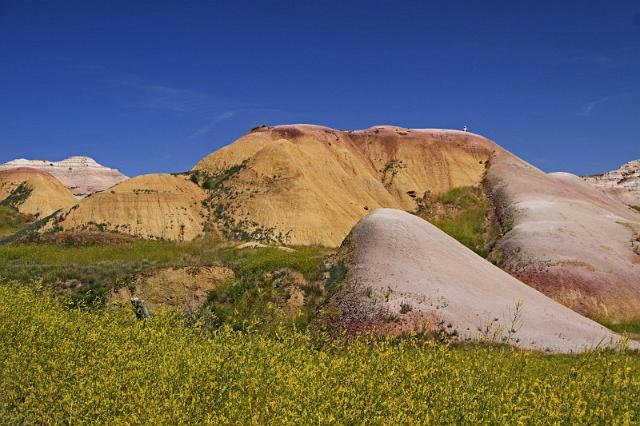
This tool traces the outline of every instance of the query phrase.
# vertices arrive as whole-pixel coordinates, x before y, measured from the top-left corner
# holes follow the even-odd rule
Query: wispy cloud
[[[207,135],[221,122],[231,119],[240,115],[251,116],[252,120],[259,119],[257,120],[263,119],[266,117],[273,117],[274,115],[281,116],[288,116],[288,113],[280,109],[253,107],[248,107],[239,109],[225,111],[216,115],[212,118],[203,126],[195,131],[190,137],[195,138]]]
[[[627,93],[620,93],[622,94],[613,95],[604,97],[587,103],[575,114],[581,116],[590,116],[592,113],[598,106],[611,101],[621,99],[630,95]]]
[[[207,134],[219,123],[232,118],[237,115],[241,111],[235,110],[227,111],[221,113],[217,115],[212,119],[205,125],[195,131],[190,137],[193,138],[203,136]]]
[[[159,85],[144,84],[128,79],[119,82],[120,85],[133,88],[142,95],[138,105],[144,108],[177,112],[192,112],[197,111],[203,108],[212,106],[221,102],[210,97],[203,93],[191,90]]]
[[[83,72],[97,73],[104,80],[108,81],[115,86],[125,89],[128,108],[140,108],[175,114],[182,116],[189,116],[193,120],[203,123],[197,129],[190,134],[191,139],[207,135],[221,123],[236,117],[242,114],[249,122],[279,116],[288,115],[284,110],[268,108],[256,104],[217,96],[213,94],[195,90],[152,83],[138,75],[115,72],[96,64],[92,64],[81,67]]]

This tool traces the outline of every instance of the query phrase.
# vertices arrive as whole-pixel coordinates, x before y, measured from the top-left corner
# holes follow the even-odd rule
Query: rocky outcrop
[[[99,164],[91,158],[82,156],[74,156],[58,162],[54,162],[43,160],[35,160],[19,159],[10,161],[0,165],[0,170],[9,170],[17,168],[30,168],[46,172],[60,180],[75,196],[82,198],[94,193],[102,191],[111,187],[129,178],[117,170],[106,167]]]
[[[588,176],[583,177],[584,180],[602,189],[619,200],[629,205],[640,207],[640,160],[634,160],[623,165],[618,169],[604,174]]]
[[[220,266],[194,266],[192,267],[178,267],[162,268],[138,275],[127,287],[123,287],[113,292],[110,298],[110,302],[130,306],[130,298],[137,297],[143,299],[153,314],[158,310],[177,309],[189,311],[200,308],[206,304],[209,293],[228,280],[234,278],[234,273],[231,269]]]

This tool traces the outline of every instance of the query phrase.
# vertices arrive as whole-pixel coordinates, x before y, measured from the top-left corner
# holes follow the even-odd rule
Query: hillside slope
[[[60,221],[62,230],[104,229],[146,238],[190,240],[209,231],[233,240],[251,240],[271,244],[338,246],[358,220],[378,207],[387,207],[419,213],[482,255],[490,253],[489,258],[517,278],[584,315],[612,321],[630,321],[640,317],[640,213],[576,177],[564,174],[545,174],[485,138],[467,132],[378,126],[363,131],[339,131],[312,125],[260,127],[200,161],[188,176],[149,175],[128,180],[109,190],[87,198]]]
[[[408,129],[390,126],[377,126],[363,131],[342,131],[311,125],[259,127],[230,145],[206,157],[195,166],[194,173],[199,176],[201,184],[209,182],[210,197],[208,201],[221,232],[231,238],[261,239],[265,242],[312,245],[338,246],[356,221],[377,207],[391,207],[412,211],[417,209],[417,202],[427,191],[438,194],[456,187],[477,185],[482,181],[487,161],[494,151],[504,151],[488,139],[469,133],[448,130]]]
[[[202,206],[205,195],[204,191],[184,176],[164,175],[145,175],[127,180],[104,192],[95,194],[84,199],[75,207],[66,212],[57,219],[54,225],[65,231],[76,231],[93,230],[119,232],[143,238],[175,240],[191,240],[203,233],[206,214]]]
[[[0,202],[17,210],[22,214],[36,218],[43,218],[61,209],[68,208],[77,203],[77,199],[73,195],[59,180],[47,173],[33,169],[23,168],[0,171]]]
[[[485,340],[496,343],[505,343],[525,348],[557,352],[581,351],[601,345],[615,345],[619,337],[600,325],[572,311],[519,281],[491,264],[424,220],[402,211],[390,209],[378,209],[357,223],[342,247],[340,257],[348,268],[348,273],[332,298],[333,320],[352,333],[373,329],[391,334],[412,330],[428,330],[444,334],[461,341]]]
[[[493,254],[494,260],[507,271],[521,280],[582,314],[617,321],[630,320],[640,316],[640,213],[621,203],[576,176],[564,173],[546,174],[509,156],[498,155],[493,160],[487,175],[487,184],[491,188],[493,200],[502,216],[502,220],[512,228],[497,244]]]
[[[0,170],[11,170],[25,167],[39,170],[50,174],[58,179],[75,195],[82,198],[96,192],[100,192],[121,182],[129,178],[117,170],[106,167],[99,164],[91,158],[83,156],[74,156],[58,162],[53,162],[45,160],[35,160],[19,159],[10,161],[0,165]]]

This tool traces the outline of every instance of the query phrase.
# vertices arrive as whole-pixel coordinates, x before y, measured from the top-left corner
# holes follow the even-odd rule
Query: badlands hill
[[[369,212],[382,206],[414,211],[426,192],[438,194],[457,187],[479,185],[483,179],[488,161],[495,152],[503,152],[502,148],[485,138],[469,133],[449,130],[409,129],[390,126],[378,126],[359,131],[341,131],[319,126],[291,125],[292,126],[261,127],[205,158],[196,165],[194,172],[201,182],[211,182],[209,203],[221,233],[231,238],[239,236],[275,243],[338,246],[354,224]]]
[[[489,259],[525,283],[583,314],[615,321],[634,320],[640,311],[640,213],[575,176],[564,174],[547,174],[526,163],[484,137],[461,131],[376,126],[362,131],[340,131],[310,124],[258,128],[200,161],[191,172],[183,176],[148,175],[126,181],[107,191],[88,197],[57,219],[48,229],[81,231],[91,229],[114,231],[139,237],[190,240],[208,233],[220,235],[233,240],[250,240],[271,244],[338,246],[358,220],[375,209],[384,207],[419,213],[427,211],[436,215],[464,212],[464,206],[436,206],[439,195],[446,199],[451,190],[472,188],[488,206],[482,217],[474,217],[480,228],[487,228]],[[455,225],[466,233],[467,222]]]
[[[43,160],[33,160],[19,159],[10,161],[0,165],[0,170],[10,170],[18,168],[30,168],[39,170],[50,174],[58,179],[77,196],[81,198],[89,195],[93,193],[102,191],[110,187],[127,179],[127,177],[118,171],[101,165],[91,158],[82,156],[74,156],[58,162],[54,162]]]
[[[635,160],[622,165],[619,169],[600,175],[596,175],[583,177],[584,180],[604,190],[615,198],[631,206],[637,206],[640,210],[640,160]]]
[[[620,338],[600,325],[574,312],[519,281],[477,255],[429,223],[413,215],[398,210],[378,209],[359,222],[345,241],[339,253],[341,261],[347,265],[349,271],[332,298],[329,311],[330,326],[338,324],[338,331],[356,333],[372,329],[388,333],[417,330],[445,333],[452,338],[462,341],[486,341],[509,344],[525,348],[557,352],[578,352],[598,346],[616,345]]]
[[[185,176],[154,174],[139,176],[125,181],[113,187],[109,190],[91,195],[72,208],[60,215],[48,226],[49,231],[53,227],[65,231],[102,231],[123,233],[142,238],[176,240],[190,240],[204,233],[206,213],[202,205],[206,193]]]
[[[363,131],[340,131],[318,126],[297,125],[258,128],[230,145],[204,158],[194,169],[194,176],[209,189],[208,205],[213,211],[212,217],[221,233],[231,238],[263,239],[267,242],[337,246],[357,221],[375,208],[388,207],[417,212],[432,201],[431,194],[443,194],[454,188],[478,186],[489,195],[495,218],[488,216],[484,220],[498,222],[491,259],[519,279],[583,314],[618,321],[633,320],[640,311],[640,214],[574,176],[544,173],[481,136],[459,131],[406,129],[380,125]]]
[[[494,204],[503,222],[508,224],[510,231],[498,240],[491,256],[501,267],[519,279],[582,314],[617,321],[632,320],[640,315],[640,213],[609,196],[576,176],[565,173],[547,174],[508,155],[496,155],[488,172],[486,181]]]
[[[77,200],[69,190],[58,180],[49,174],[38,170],[26,168],[16,168],[9,170],[0,170],[0,203],[15,209],[24,215],[34,218],[43,218],[50,215],[58,210],[68,208],[76,204]]]

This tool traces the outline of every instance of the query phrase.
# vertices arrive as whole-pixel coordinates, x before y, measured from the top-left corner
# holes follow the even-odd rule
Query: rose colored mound
[[[526,283],[582,314],[612,321],[631,320],[640,316],[640,256],[638,252],[638,235],[640,231],[640,213],[609,196],[576,176],[565,173],[547,174],[511,156],[496,155],[488,172],[487,182],[492,191],[493,199],[505,223],[512,228],[495,246],[493,257],[501,267]]]
[[[432,331],[463,342],[485,341],[508,344],[524,348],[556,352],[578,352],[597,347],[615,347],[619,341],[619,336],[593,321],[582,316],[526,285],[480,257],[429,223],[406,212],[390,209],[379,209],[360,221],[343,244],[340,255],[349,267],[347,275],[332,299],[331,306],[334,310],[334,321],[349,332],[360,332],[372,329],[391,334],[412,330]]]

